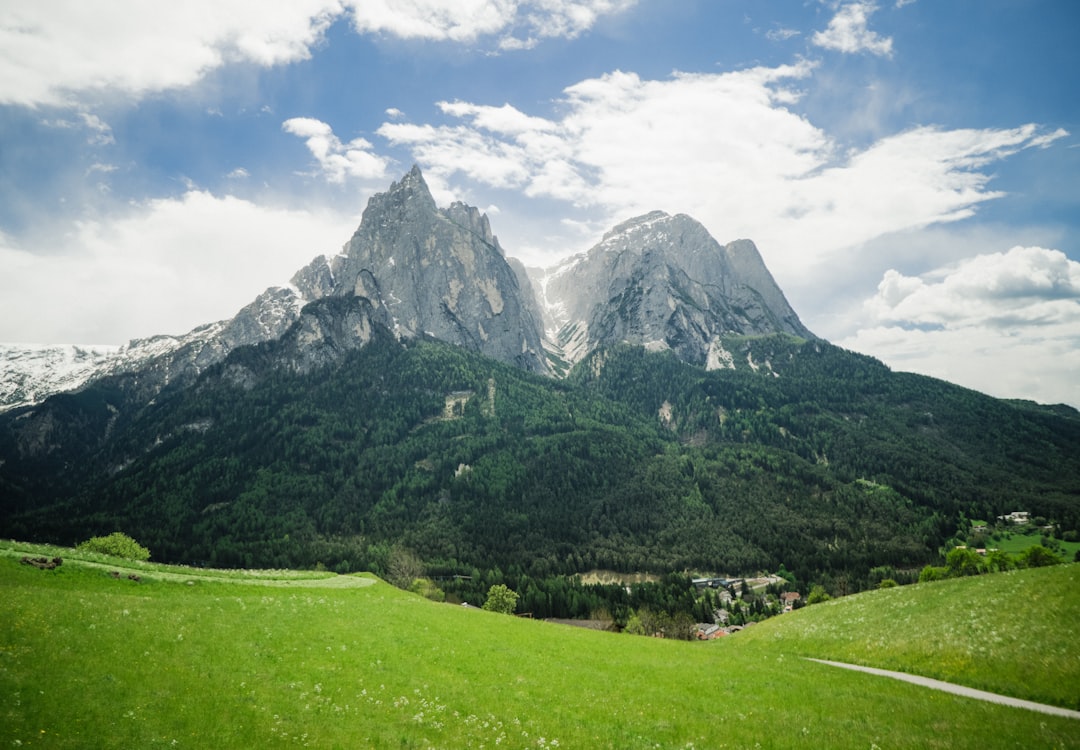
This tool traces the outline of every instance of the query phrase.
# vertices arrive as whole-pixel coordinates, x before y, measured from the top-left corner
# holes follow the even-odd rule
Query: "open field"
[[[812,607],[715,643],[682,643],[589,631],[430,602],[366,577],[362,586],[326,586],[331,579],[320,574],[273,572],[194,576],[188,569],[138,565],[140,581],[129,580],[124,565],[86,565],[65,549],[63,566],[48,572],[18,563],[23,551],[6,543],[0,570],[0,745],[29,747],[501,747],[624,748],[821,747],[1080,747],[1080,722],[952,696],[868,675],[846,672],[798,658],[802,653],[835,657],[845,604],[877,601],[874,611],[896,608],[897,617],[916,617],[902,597],[888,591]],[[1045,621],[1050,648],[1059,649],[1057,629],[1072,630],[1074,604],[1050,600],[1066,588],[1075,593],[1077,566],[955,582],[954,596],[982,581],[1018,581],[1025,598],[1013,610]],[[857,608],[847,614],[870,623],[881,638],[885,627]],[[941,623],[941,632],[970,633],[965,622]],[[922,635],[932,643],[945,640],[926,623]],[[1042,682],[1029,675],[1034,687],[1019,692],[1043,693]],[[947,591],[950,585],[932,584],[926,591]],[[999,596],[988,588],[970,598]],[[1075,664],[1075,645],[1063,657]]]

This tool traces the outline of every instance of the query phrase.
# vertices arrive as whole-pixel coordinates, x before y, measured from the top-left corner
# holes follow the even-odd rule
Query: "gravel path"
[[[966,697],[1068,718],[1080,719],[1080,711],[1024,700],[954,684],[938,680],[905,673],[807,657],[807,660],[827,665],[891,678],[942,691]]]

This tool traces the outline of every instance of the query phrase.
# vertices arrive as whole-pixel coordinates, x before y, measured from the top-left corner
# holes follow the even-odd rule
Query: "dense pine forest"
[[[776,336],[726,340],[738,368],[708,371],[682,363],[672,355],[626,346],[593,353],[561,381],[533,375],[436,341],[399,342],[385,332],[360,351],[345,353],[334,363],[300,376],[282,364],[282,342],[241,348],[189,388],[163,392],[150,404],[131,409],[120,381],[102,381],[82,392],[53,396],[31,418],[25,409],[2,419],[2,535],[71,544],[94,534],[123,530],[150,548],[156,560],[202,565],[387,571],[394,550],[408,550],[431,576],[486,584],[507,579],[525,591],[530,583],[601,568],[627,572],[748,574],[785,567],[799,583],[825,580],[852,591],[872,584],[870,570],[912,571],[940,561],[940,548],[963,518],[992,518],[1019,509],[1054,520],[1064,529],[1080,529],[1080,416],[1072,409],[1002,401],[927,377],[892,372],[878,361],[821,342]]]

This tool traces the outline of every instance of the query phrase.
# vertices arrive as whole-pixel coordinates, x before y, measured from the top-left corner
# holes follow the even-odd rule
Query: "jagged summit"
[[[331,261],[333,287],[328,293],[368,298],[398,336],[412,337],[427,334],[535,372],[548,372],[539,322],[532,313],[535,308],[531,287],[521,285],[492,232],[488,218],[473,207],[458,202],[445,209],[438,209],[417,167],[384,193],[371,197],[360,225],[342,253]]]
[[[437,206],[419,167],[415,166],[399,181],[393,183],[387,191],[375,194],[370,198],[354,237],[362,233],[377,233],[380,228],[393,223],[406,223],[413,219],[437,212]]]

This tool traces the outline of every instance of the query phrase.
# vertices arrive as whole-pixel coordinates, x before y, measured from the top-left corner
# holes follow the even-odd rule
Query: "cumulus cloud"
[[[209,71],[231,61],[245,61],[266,66],[308,58],[310,49],[341,10],[338,0],[306,0],[269,4],[255,0],[187,0],[181,3],[147,3],[140,0],[116,0],[106,3],[43,1],[30,3],[8,3],[0,27],[0,103],[26,105],[68,105],[78,93],[115,91],[134,96],[193,84]]]
[[[848,348],[874,354],[896,368],[927,373],[1001,397],[1023,397],[1046,402],[1067,402],[1080,407],[1080,394],[1074,373],[1080,372],[1080,265],[1058,250],[1017,246],[1005,252],[981,254],[915,277],[891,270],[885,273],[874,296],[865,303],[867,326],[836,343]]]
[[[516,35],[524,36],[524,47],[538,39],[575,36],[592,27],[601,16],[618,13],[632,6],[636,0],[294,0],[286,3],[267,3],[260,0],[188,0],[171,3],[150,3],[139,0],[112,0],[107,3],[41,1],[6,4],[0,26],[0,104],[68,106],[81,98],[114,92],[133,97],[193,85],[207,73],[231,62],[246,62],[266,67],[307,59],[330,25],[340,18],[349,17],[357,33],[387,35],[402,38],[472,42],[489,35],[513,48]]]
[[[356,138],[344,144],[334,133],[328,124],[313,118],[298,117],[287,120],[281,125],[284,131],[305,139],[305,144],[314,157],[322,174],[330,182],[340,184],[348,177],[380,179],[386,176],[388,160],[374,153],[372,144],[364,138]]]
[[[714,74],[677,73],[665,80],[645,80],[633,73],[618,71],[569,86],[555,106],[557,118],[534,116],[508,104],[490,105],[457,101],[438,104],[451,121],[441,124],[386,122],[375,132],[394,146],[407,147],[428,173],[444,184],[453,181],[519,191],[530,197],[554,198],[595,212],[603,224],[656,208],[694,215],[720,239],[753,237],[784,285],[796,284],[807,268],[825,265],[833,254],[886,234],[966,218],[983,202],[999,196],[983,168],[1024,148],[1044,147],[1065,135],[1065,131],[1046,132],[1032,124],[1010,129],[965,129],[917,128],[884,138],[861,150],[847,151],[819,127],[789,108],[799,98],[798,83],[813,73],[811,63]]]
[[[267,287],[285,282],[316,255],[336,252],[354,229],[355,220],[328,213],[279,209],[193,189],[179,197],[140,203],[125,217],[75,223],[61,242],[38,246],[0,235],[0,342],[121,344],[132,338],[164,333],[181,333],[208,322],[230,317]],[[64,299],[65,305],[42,305],[42,299]]]
[[[949,327],[978,326],[1004,328],[1019,326],[1070,324],[1080,323],[1080,263],[1070,260],[1062,251],[1018,246],[1006,252],[979,255],[948,267],[932,271],[919,277],[910,277],[893,270],[887,271],[867,307],[873,319],[887,323]]]
[[[816,46],[849,54],[864,52],[887,57],[892,55],[892,38],[882,37],[868,27],[869,18],[877,9],[876,3],[866,1],[848,3],[841,5],[825,30],[814,33],[811,37],[811,42]]]

